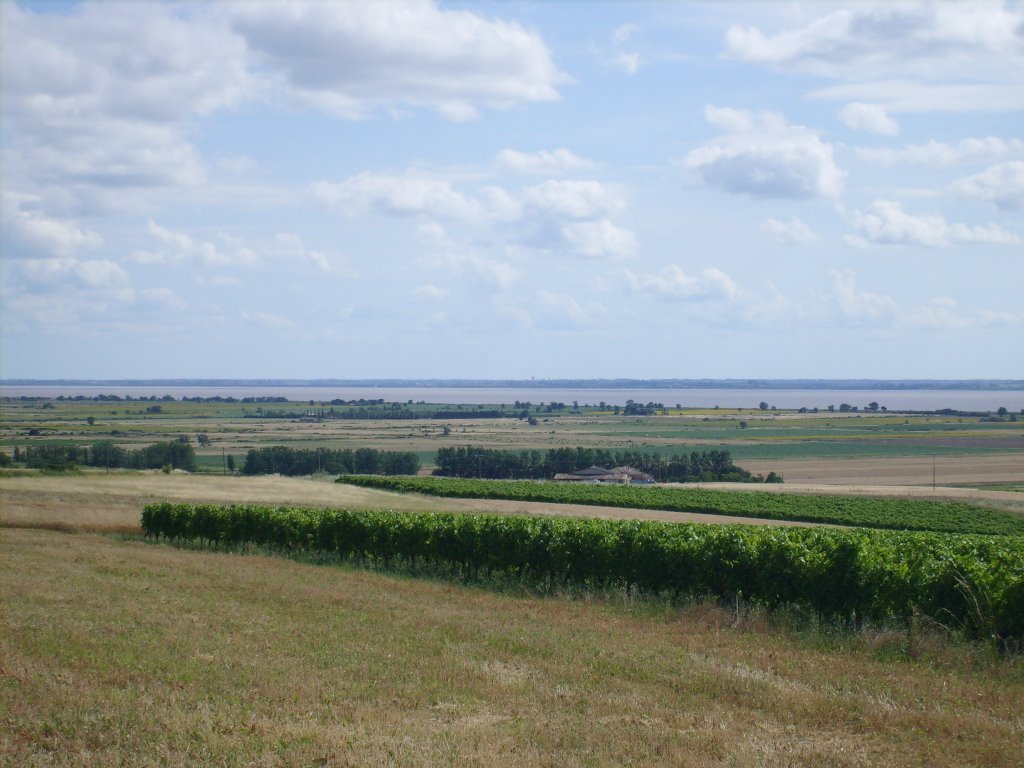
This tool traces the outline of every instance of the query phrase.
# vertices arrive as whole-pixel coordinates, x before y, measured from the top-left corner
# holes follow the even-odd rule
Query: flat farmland
[[[937,454],[933,456],[918,456],[823,458],[748,459],[741,461],[743,467],[755,473],[766,473],[773,470],[782,474],[787,484],[891,486],[931,486],[934,477],[937,485],[984,486],[1001,483],[1024,483],[1024,454],[1016,453],[968,454]]]
[[[671,409],[648,416],[623,416],[595,409],[582,409],[578,415],[532,408],[532,426],[506,404],[504,418],[471,418],[476,407],[456,406],[462,417],[373,420],[320,418],[331,406],[298,402],[262,405],[165,401],[7,401],[0,402],[0,448],[10,455],[16,446],[86,444],[106,439],[131,449],[163,440],[188,439],[196,449],[200,472],[221,473],[230,454],[239,466],[247,450],[272,445],[300,448],[370,448],[416,452],[424,468],[432,465],[437,448],[463,444],[509,450],[540,450],[581,446],[624,451],[672,453],[718,449],[728,450],[740,465],[756,473],[779,472],[791,483],[902,485],[931,485],[933,456],[937,464],[938,484],[1019,485],[1024,479],[1024,422],[970,416],[906,413],[809,413],[729,409]],[[432,415],[443,406],[415,405],[423,415]],[[267,414],[275,411],[286,418],[270,418]]]
[[[792,522],[661,511],[500,500],[446,499],[360,488],[323,479],[293,478],[276,476],[232,477],[177,472],[167,475],[157,471],[120,471],[106,474],[101,471],[85,471],[79,474],[59,475],[31,474],[15,477],[0,475],[0,526],[16,528],[43,528],[70,532],[141,533],[140,516],[144,505],[158,501],[225,504],[260,504],[411,511],[483,512],[501,514],[567,515],[596,518],[763,525],[806,525]]]

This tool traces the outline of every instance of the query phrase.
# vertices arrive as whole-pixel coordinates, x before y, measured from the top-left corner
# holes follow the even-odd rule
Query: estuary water
[[[994,411],[1003,406],[1018,414],[1024,407],[1024,390],[915,390],[735,389],[591,388],[495,387],[351,387],[195,386],[69,385],[12,386],[0,386],[0,397],[39,397],[116,395],[136,398],[169,395],[177,399],[184,397],[284,397],[289,400],[325,402],[335,400],[382,399],[387,402],[423,401],[435,404],[510,405],[516,402],[547,403],[625,405],[626,401],[662,403],[667,407],[679,405],[686,408],[757,408],[761,402],[782,409],[803,407],[825,409],[845,403],[863,410],[872,401],[892,411],[953,409],[963,411]]]

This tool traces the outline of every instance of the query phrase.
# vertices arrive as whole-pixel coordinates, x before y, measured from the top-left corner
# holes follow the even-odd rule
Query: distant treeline
[[[732,463],[730,452],[723,450],[695,451],[688,454],[674,454],[663,458],[660,454],[634,451],[616,451],[578,447],[546,450],[504,451],[469,446],[442,448],[437,451],[435,475],[451,477],[501,479],[551,479],[558,473],[570,473],[593,466],[609,468],[621,466],[629,466],[651,475],[656,481],[667,482],[728,481],[743,482],[758,482],[760,478]],[[769,480],[775,482],[777,477],[772,473]]]
[[[338,410],[334,408],[314,407],[298,410],[257,409],[253,411],[247,411],[242,415],[247,418],[274,419],[356,420],[381,420],[450,419],[494,419],[512,415],[497,409],[458,410],[454,409],[430,410],[415,410],[397,403],[390,403],[382,405],[369,405]]]
[[[395,452],[364,448],[354,450],[308,449],[298,449],[280,446],[248,450],[242,470],[243,475],[279,474],[288,476],[309,475],[320,472],[335,474],[413,475],[418,472],[420,465],[418,457],[414,452]]]
[[[98,442],[88,446],[65,446],[49,445],[29,446],[24,449],[15,446],[13,461],[25,463],[28,468],[46,468],[61,469],[77,466],[140,469],[155,469],[167,466],[192,472],[197,470],[194,448],[186,442],[176,440],[153,444],[136,450],[125,449],[109,441]]]

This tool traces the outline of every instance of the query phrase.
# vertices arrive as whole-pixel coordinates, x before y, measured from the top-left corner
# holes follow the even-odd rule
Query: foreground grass
[[[671,611],[597,601],[582,602],[494,594],[459,586],[268,558],[185,551],[133,541],[41,531],[0,530],[4,609],[0,617],[0,760],[6,765],[489,765],[528,766],[625,765],[1018,766],[1024,728],[1024,674],[1016,661],[998,661],[919,639],[913,644],[918,661],[885,659],[906,641],[902,636],[881,636],[824,648],[757,620],[732,627],[732,616],[710,607]]]

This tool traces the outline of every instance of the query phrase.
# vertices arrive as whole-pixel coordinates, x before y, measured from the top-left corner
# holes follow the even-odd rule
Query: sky
[[[2,291],[0,378],[1024,378],[1024,5],[1019,3],[573,2],[20,2],[0,0],[0,240]]]

